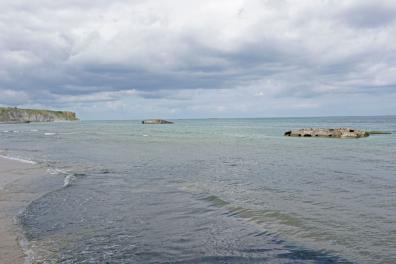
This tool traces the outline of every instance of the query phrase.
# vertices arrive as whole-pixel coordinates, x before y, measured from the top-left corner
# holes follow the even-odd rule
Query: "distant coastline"
[[[74,112],[66,111],[57,111],[38,109],[22,109],[14,107],[0,107],[0,123],[19,123],[42,122],[67,121],[75,121],[79,120]]]

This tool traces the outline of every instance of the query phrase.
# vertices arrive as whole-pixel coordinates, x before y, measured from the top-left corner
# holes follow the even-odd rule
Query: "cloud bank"
[[[164,115],[168,117],[275,116],[361,114],[396,114],[396,83],[396,3],[391,0],[368,1],[348,0],[344,1],[322,0],[274,0],[196,1],[166,0],[64,1],[39,0],[35,1],[5,0],[0,3],[0,104],[7,105],[72,109],[80,113],[83,118],[135,118]]]

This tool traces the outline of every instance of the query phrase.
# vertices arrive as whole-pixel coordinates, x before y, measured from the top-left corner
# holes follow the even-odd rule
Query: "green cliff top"
[[[73,121],[78,120],[74,112],[64,111],[58,111],[39,109],[24,109],[13,107],[0,107],[0,122],[40,122],[63,121],[61,120],[69,121]]]

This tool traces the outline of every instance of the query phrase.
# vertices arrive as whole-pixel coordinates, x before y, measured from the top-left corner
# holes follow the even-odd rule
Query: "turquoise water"
[[[138,121],[85,121],[73,123],[60,123],[5,125],[0,126],[0,148],[5,155],[37,161],[54,175],[48,182],[48,194],[33,202],[20,217],[21,222],[35,259],[47,263],[305,263],[396,263],[396,117],[383,117],[334,117],[312,118],[176,120],[174,125],[143,125]],[[282,136],[286,130],[305,127],[346,127],[394,132],[390,135],[379,135],[358,139],[291,138]]]

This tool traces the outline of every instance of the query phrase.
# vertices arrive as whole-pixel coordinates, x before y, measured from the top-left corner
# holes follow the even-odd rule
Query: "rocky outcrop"
[[[355,138],[368,137],[370,133],[360,130],[359,130],[348,128],[337,128],[333,129],[319,128],[306,128],[304,129],[294,130],[288,131],[284,133],[285,136],[300,137],[316,137],[339,138]]]
[[[43,122],[66,121],[74,121],[78,120],[74,112],[62,111],[41,110],[35,109],[24,109],[5,107],[0,107],[0,123],[20,123],[39,122]]]
[[[148,119],[150,120],[146,120],[142,121],[142,124],[173,124],[173,122],[161,119]]]

